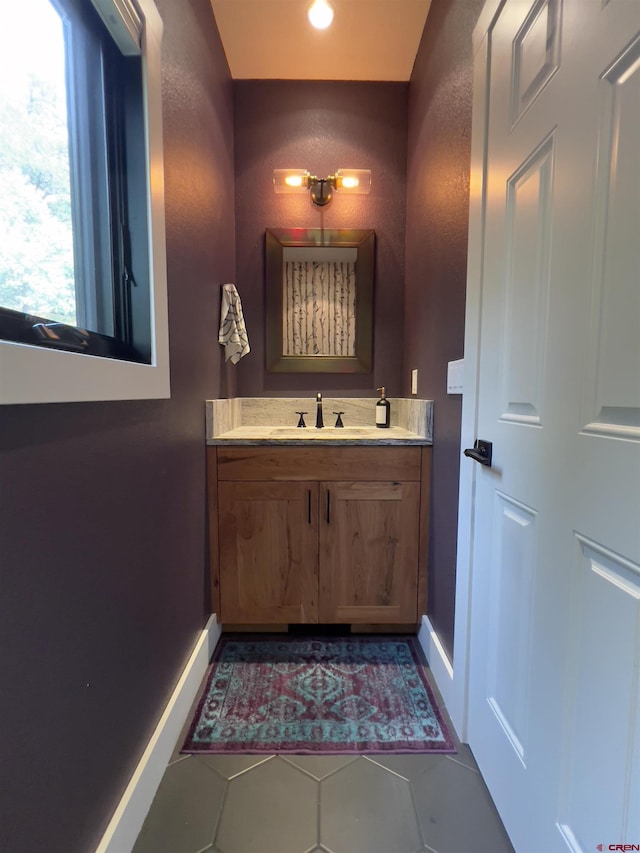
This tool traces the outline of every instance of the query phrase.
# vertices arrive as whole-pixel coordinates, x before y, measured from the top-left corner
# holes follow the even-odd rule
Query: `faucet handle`
[[[337,415],[337,419],[334,428],[343,428],[344,426],[343,421],[342,423],[341,415],[345,413],[342,411],[338,412],[334,411],[333,414]]]
[[[307,412],[301,411],[296,411],[296,414],[300,415],[299,420],[297,426],[299,428],[306,428],[306,425],[304,421],[304,417],[303,416],[308,413]]]

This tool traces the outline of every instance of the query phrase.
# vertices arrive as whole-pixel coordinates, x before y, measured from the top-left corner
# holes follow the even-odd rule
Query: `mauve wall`
[[[409,107],[407,213],[403,393],[410,393],[410,369],[419,369],[418,395],[435,401],[428,615],[450,655],[453,649],[457,515],[460,453],[461,397],[446,395],[446,362],[463,357],[467,246],[472,85],[472,32],[485,0],[433,0],[410,82]]]
[[[235,277],[232,87],[208,0],[155,0],[166,24],[163,51],[164,128],[172,397],[171,401],[19,406],[0,409],[0,721],[1,788],[0,849],[9,853],[86,853],[95,847],[164,707],[208,613],[204,589],[206,573],[204,400],[221,392],[220,348],[216,342],[220,283]]]
[[[237,393],[242,396],[283,395],[342,392],[366,395],[383,383],[391,396],[400,394],[401,385],[406,186],[407,84],[393,83],[270,81],[235,81],[235,115],[237,282],[242,301],[252,352],[237,364]],[[376,230],[374,363],[373,374],[268,374],[264,368],[264,232],[267,227],[320,227]],[[321,178],[333,173],[339,167],[372,169],[371,195],[337,195],[325,209],[314,207],[307,195],[275,195],[272,185],[273,168],[306,168]]]

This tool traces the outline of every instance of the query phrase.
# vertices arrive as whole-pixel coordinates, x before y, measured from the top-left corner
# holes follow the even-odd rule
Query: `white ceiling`
[[[316,30],[308,23],[307,12],[312,0],[211,0],[212,6],[233,79],[258,79],[407,81],[410,77],[416,53],[424,27],[431,0],[329,0],[335,13],[332,25],[325,31]]]

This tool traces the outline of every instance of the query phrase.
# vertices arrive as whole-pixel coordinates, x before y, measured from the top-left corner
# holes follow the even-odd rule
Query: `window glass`
[[[48,0],[21,0],[11,6],[12,27],[0,27],[0,306],[74,325],[81,322],[77,314],[72,220],[64,26],[60,15]],[[28,33],[28,38],[18,36]]]

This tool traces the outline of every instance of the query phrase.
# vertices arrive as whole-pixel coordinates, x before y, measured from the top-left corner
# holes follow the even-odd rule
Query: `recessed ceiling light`
[[[333,19],[334,13],[332,8],[326,0],[316,0],[309,9],[308,13],[308,17],[312,25],[318,29],[325,29],[330,25]]]

